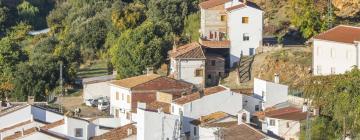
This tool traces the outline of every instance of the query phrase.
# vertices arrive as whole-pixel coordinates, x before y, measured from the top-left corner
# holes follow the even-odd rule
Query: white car
[[[92,101],[93,103],[94,99],[86,99],[85,101],[85,105],[88,106],[92,106]]]
[[[98,107],[99,110],[103,111],[109,108],[109,102],[99,102]]]

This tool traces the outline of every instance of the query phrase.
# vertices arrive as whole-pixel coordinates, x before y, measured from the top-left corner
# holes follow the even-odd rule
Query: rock
[[[354,16],[358,13],[360,12],[360,0],[332,0],[332,4],[338,9],[340,10],[336,12],[337,15],[343,17],[350,17]]]

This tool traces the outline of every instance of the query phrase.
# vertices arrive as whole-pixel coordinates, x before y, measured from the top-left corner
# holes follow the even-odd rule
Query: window
[[[255,105],[255,111],[259,111],[259,105]]]
[[[208,74],[208,79],[211,79],[211,74]]]
[[[132,130],[133,129],[129,128],[127,130],[127,136],[129,136],[133,134]]]
[[[249,22],[249,17],[242,17],[242,23],[244,24],[248,24]]]
[[[210,30],[210,36],[209,34],[210,37],[208,38],[213,39],[213,34]]]
[[[197,128],[195,126],[193,130],[194,130],[193,133],[195,137],[197,134]]]
[[[131,120],[131,113],[130,112],[126,112],[126,119]]]
[[[195,72],[195,77],[202,77],[203,75],[203,69],[196,69]]]
[[[287,122],[286,125],[287,128],[291,127],[290,126],[290,122]]]
[[[83,129],[81,128],[76,128],[75,131],[75,137],[83,137]]]
[[[248,33],[244,33],[243,36],[243,41],[249,41],[250,38]]]
[[[213,38],[217,38],[217,32],[213,32],[215,33],[215,37]]]
[[[211,60],[211,66],[215,66],[216,64],[216,60]]]
[[[127,95],[127,103],[130,103],[130,95]]]
[[[331,67],[331,74],[335,74],[335,67]]]
[[[322,70],[321,72],[321,66],[317,66],[317,74],[321,74]]]
[[[266,92],[262,91],[262,99],[266,98],[265,97],[265,93]]]
[[[119,100],[119,92],[116,92],[116,100]]]
[[[221,15],[221,20],[222,22],[226,21],[226,15]]]
[[[275,120],[274,119],[270,119],[270,126],[275,126]]]

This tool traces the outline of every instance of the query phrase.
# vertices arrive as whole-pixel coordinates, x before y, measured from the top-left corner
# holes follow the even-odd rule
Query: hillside
[[[236,71],[232,70],[227,78],[223,79],[221,83],[223,85],[228,86],[233,89],[244,88],[252,88],[253,82],[254,77],[270,81],[273,81],[274,74],[276,73],[280,74],[280,83],[286,84],[292,87],[297,87],[301,85],[303,81],[310,77],[309,70],[311,66],[312,61],[311,48],[297,47],[293,47],[291,48],[284,48],[271,52],[264,53],[256,55],[254,60],[252,69],[251,73],[252,77],[252,80],[245,83],[237,84]]]

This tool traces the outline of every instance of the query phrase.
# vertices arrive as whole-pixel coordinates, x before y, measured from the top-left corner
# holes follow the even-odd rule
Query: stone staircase
[[[254,60],[255,56],[256,55],[250,56],[243,56],[243,54],[240,58],[240,62],[239,60],[237,68],[238,74],[238,81],[239,83],[243,83],[251,80],[251,74],[252,64]]]

